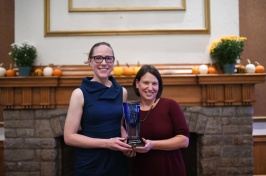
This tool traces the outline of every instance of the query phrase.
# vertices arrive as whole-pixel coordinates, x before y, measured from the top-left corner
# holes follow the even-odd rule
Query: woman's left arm
[[[155,150],[164,150],[168,151],[177,149],[181,148],[185,148],[188,147],[189,142],[189,138],[183,135],[176,135],[176,136],[169,139],[161,140],[150,140],[142,138],[145,144],[145,146],[143,147],[138,147],[134,148],[134,151],[141,153],[145,153],[152,149]]]
[[[189,138],[183,135],[176,135],[176,136],[169,139],[161,140],[146,140],[147,144],[150,145],[151,145],[151,149],[160,150],[173,150],[181,148],[185,148],[188,147],[189,142]]]
[[[163,150],[173,150],[181,148],[185,148],[188,147],[189,143],[189,131],[184,114],[181,108],[177,102],[175,101],[171,101],[171,103],[169,103],[170,114],[170,118],[176,135],[173,137],[168,139],[160,140],[155,140],[151,141],[152,149]]]

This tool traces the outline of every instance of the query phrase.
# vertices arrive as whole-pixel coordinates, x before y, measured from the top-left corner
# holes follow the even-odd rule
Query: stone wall
[[[67,110],[65,109],[52,109],[48,110],[12,110],[4,111],[5,129],[5,148],[4,152],[5,160],[5,176],[53,176],[58,175],[59,171],[58,155],[59,155],[58,141],[56,138],[63,135],[63,128]]]
[[[230,175],[253,176],[253,151],[252,128],[252,115],[253,111],[252,106],[234,106],[232,107],[182,107],[184,111],[190,131],[198,134],[198,176],[211,176],[215,175],[219,176]],[[60,175],[59,165],[60,151],[58,137],[62,137],[63,133],[64,122],[66,115],[67,109],[48,109],[44,110],[4,110],[5,132],[5,149],[4,153],[5,165],[5,176],[53,176]]]
[[[186,116],[190,131],[198,133],[198,176],[215,176],[213,175],[222,176],[236,175],[247,176],[253,176],[253,149],[252,126],[252,117],[253,109],[249,106],[243,106],[239,107],[188,107],[183,109]]]

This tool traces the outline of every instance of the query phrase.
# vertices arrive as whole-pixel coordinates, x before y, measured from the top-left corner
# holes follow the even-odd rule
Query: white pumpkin
[[[199,73],[202,74],[207,74],[208,72],[208,66],[204,64],[203,64],[199,66]]]
[[[48,66],[44,68],[43,71],[43,76],[52,76],[53,72],[53,68],[49,66]]]
[[[3,63],[1,63],[0,66],[0,77],[4,77],[6,72],[6,70],[3,66],[2,68]]]
[[[247,59],[248,63],[245,67],[246,67],[246,72],[249,73],[255,73],[256,69],[255,65],[250,63],[250,61],[251,60]]]

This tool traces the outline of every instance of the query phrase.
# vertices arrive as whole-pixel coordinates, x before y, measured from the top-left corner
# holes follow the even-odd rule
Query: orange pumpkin
[[[58,67],[59,68],[55,68],[53,71],[53,74],[51,75],[56,76],[62,76],[62,70]]]
[[[140,65],[139,60],[138,63],[136,67],[134,67],[134,74],[136,75],[140,69],[141,68]]]
[[[123,72],[126,76],[130,76],[134,74],[134,69],[132,68],[127,64],[126,63],[127,67],[124,68]]]
[[[116,76],[121,76],[123,73],[123,69],[124,68],[120,67],[119,62],[118,60],[116,61],[117,63],[116,67],[115,65],[113,69],[113,74]]]
[[[208,74],[215,74],[216,72],[216,71],[215,67],[211,66],[209,67],[208,68]]]
[[[11,77],[16,76],[16,71],[12,69],[12,64],[10,64],[10,68],[7,70],[6,70],[5,74],[7,77]]]
[[[42,76],[43,74],[43,70],[39,68],[38,68],[34,70],[34,76]]]
[[[193,68],[192,66],[192,74],[199,74],[199,67],[198,66],[194,66]]]
[[[16,74],[15,70],[11,69],[8,69],[5,73],[5,74],[7,77],[11,77],[16,76]]]
[[[258,62],[254,62],[258,65],[255,67],[255,73],[264,73],[265,69],[264,66],[260,65]]]

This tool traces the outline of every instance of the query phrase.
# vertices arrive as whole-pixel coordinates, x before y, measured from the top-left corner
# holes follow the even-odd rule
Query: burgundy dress
[[[156,140],[168,139],[177,135],[183,135],[189,137],[189,130],[183,113],[180,107],[176,101],[169,99],[165,98],[161,98],[157,104],[151,111],[149,115],[145,121],[141,123],[141,127],[140,132],[141,136],[145,138],[145,139]],[[180,149],[170,151],[158,150],[151,150],[146,153],[137,153],[136,157],[133,158],[133,169],[132,167],[133,176],[150,176],[148,175],[157,176],[185,176],[186,172],[185,167]],[[149,111],[140,111],[140,119],[144,119]]]

